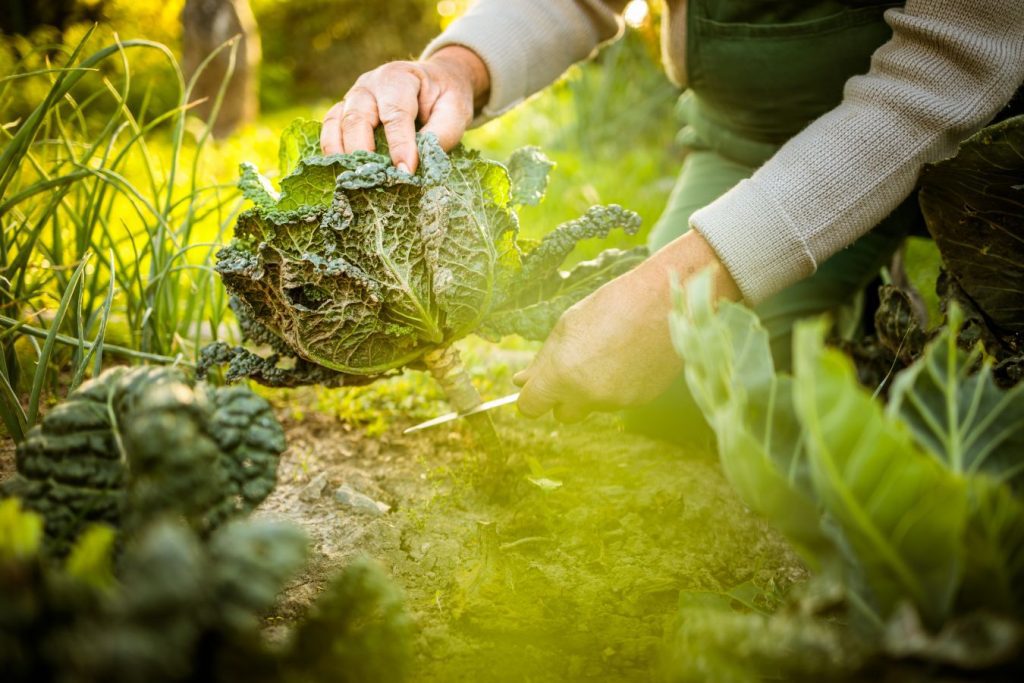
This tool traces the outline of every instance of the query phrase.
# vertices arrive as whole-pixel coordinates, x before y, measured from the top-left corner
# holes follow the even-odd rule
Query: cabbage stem
[[[460,413],[467,412],[482,403],[482,398],[470,378],[461,360],[458,352],[452,345],[431,351],[423,356],[423,361],[431,374],[440,385],[448,401],[454,410]],[[465,417],[472,429],[478,445],[485,454],[484,474],[486,479],[494,481],[499,477],[504,469],[505,459],[502,446],[489,413],[483,412]]]

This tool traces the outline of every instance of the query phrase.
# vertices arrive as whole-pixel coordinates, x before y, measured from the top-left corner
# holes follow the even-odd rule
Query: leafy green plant
[[[606,236],[616,227],[632,232],[640,226],[638,216],[617,206],[594,207],[581,218],[563,224],[534,245],[517,241],[518,223],[515,207],[541,201],[551,163],[533,147],[515,152],[506,167],[459,146],[447,155],[432,135],[418,137],[420,165],[413,175],[392,166],[383,135],[378,135],[378,152],[319,156],[319,123],[296,121],[282,136],[280,165],[283,173],[279,193],[249,165],[243,166],[240,187],[255,206],[240,215],[232,243],[218,254],[218,268],[247,338],[266,343],[277,353],[267,360],[219,345],[203,351],[208,362],[228,362],[228,379],[248,376],[269,384],[331,382],[337,385],[365,383],[408,366],[429,368],[457,411],[473,408],[480,400],[451,345],[472,332],[491,338],[512,334],[541,340],[568,306],[638,262],[644,252],[611,250],[563,275],[558,268],[580,239]],[[296,372],[282,372],[278,365],[281,355],[297,357]],[[488,417],[478,419],[483,437],[495,443]]]
[[[982,611],[1020,621],[1024,618],[1024,508],[1015,491],[1020,472],[1021,388],[1001,389],[992,378],[993,360],[958,349],[959,313],[924,349],[921,357],[896,377],[888,407],[859,384],[850,358],[825,344],[826,324],[814,320],[798,327],[794,343],[795,374],[792,378],[773,369],[766,335],[754,313],[735,303],[712,304],[709,279],[702,275],[678,296],[671,323],[675,345],[684,359],[687,383],[716,433],[724,471],[746,503],[773,522],[793,541],[811,566],[844,585],[850,622],[876,646],[886,625],[908,604],[930,630]],[[1013,650],[1019,643],[1011,638],[1005,646]]]
[[[50,84],[37,107],[24,119],[0,109],[2,148],[0,152],[0,323],[3,358],[0,364],[0,393],[7,432],[19,440],[38,417],[41,397],[57,390],[57,374],[71,365],[71,390],[90,372],[97,373],[105,353],[158,362],[188,361],[201,341],[218,332],[228,303],[205,261],[212,257],[219,236],[233,219],[238,196],[234,187],[202,184],[199,167],[210,130],[188,131],[185,120],[193,82],[186,83],[169,49],[144,39],[120,42],[85,56],[92,32],[88,32],[57,68],[23,70],[0,79],[0,104],[8,90],[43,80]],[[129,54],[142,51],[168,61],[179,101],[168,111],[126,106],[134,91]],[[20,403],[25,350],[35,352],[27,411]],[[154,143],[168,139],[166,156],[155,151]],[[231,55],[236,46],[222,46]]]
[[[294,681],[319,681],[328,671],[334,679],[398,681],[404,672],[409,626],[399,593],[376,566],[357,560],[329,583],[285,644],[269,644],[261,634],[262,619],[288,581],[304,567],[308,546],[304,532],[288,524],[262,520],[239,520],[271,492],[285,438],[266,401],[242,387],[217,388],[189,382],[175,368],[114,368],[85,383],[35,425],[17,451],[18,474],[3,486],[0,506],[0,664],[11,681]]]
[[[997,327],[1005,332],[1024,333],[1024,320],[1019,302],[1024,298],[1024,248],[1019,237],[1024,230],[1024,218],[1020,209],[1021,179],[1024,174],[1024,114],[985,128],[964,142],[955,157],[926,167],[922,174],[919,199],[929,230],[941,253],[944,265],[964,291]]]
[[[17,450],[17,475],[0,488],[2,495],[20,497],[26,506],[44,516],[49,546],[58,554],[65,553],[87,525],[100,522],[133,530],[161,511],[182,514],[198,532],[207,533],[231,517],[250,511],[269,494],[275,483],[278,455],[285,449],[284,435],[267,402],[244,387],[221,388],[190,384],[178,370],[164,368],[114,368],[87,382],[52,410],[28,434]]]
[[[232,521],[203,540],[183,522],[160,515],[151,518],[126,540],[114,565],[114,534],[105,526],[91,526],[76,541],[67,560],[52,559],[42,547],[42,518],[20,508],[17,498],[0,502],[0,660],[6,679],[16,683],[59,681],[163,682],[202,681],[311,681],[329,679],[343,681],[398,681],[405,671],[409,622],[396,589],[375,565],[359,559],[330,581],[286,643],[270,644],[260,631],[262,615],[271,608],[285,584],[304,566],[308,540],[295,526],[263,520]]]

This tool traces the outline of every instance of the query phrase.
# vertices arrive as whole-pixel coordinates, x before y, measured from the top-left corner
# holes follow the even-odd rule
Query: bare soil
[[[574,427],[515,419],[512,409],[498,415],[498,430],[514,463],[494,495],[479,481],[470,438],[459,424],[402,437],[397,426],[378,438],[365,438],[359,429],[312,411],[299,421],[280,410],[290,441],[279,468],[279,486],[256,514],[292,520],[308,530],[315,550],[309,570],[286,589],[277,614],[282,629],[311,602],[325,579],[357,554],[375,558],[403,589],[416,628],[413,681],[646,681],[657,675],[665,636],[672,630],[681,591],[725,591],[744,582],[783,589],[804,577],[803,568],[778,534],[747,511],[730,490],[707,443],[683,448],[625,433],[613,418],[594,418]],[[391,507],[386,514],[357,512],[334,500],[334,491],[343,484]]]

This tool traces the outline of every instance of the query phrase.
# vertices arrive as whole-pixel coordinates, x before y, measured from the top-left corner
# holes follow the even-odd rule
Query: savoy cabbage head
[[[565,275],[558,268],[581,238],[606,237],[616,227],[633,234],[640,224],[638,215],[614,205],[591,208],[584,216],[559,226],[538,243],[518,241],[517,206],[537,203],[543,196],[551,163],[535,147],[518,150],[505,166],[460,146],[446,154],[432,134],[418,136],[420,166],[413,175],[393,167],[382,135],[378,137],[377,151],[323,156],[318,149],[319,123],[298,120],[285,131],[281,145],[281,179],[278,191],[250,165],[243,165],[240,187],[254,206],[239,216],[234,240],[218,254],[217,269],[230,293],[245,336],[297,361],[289,373],[277,367],[278,356],[263,360],[244,350],[216,344],[205,352],[206,363],[230,363],[229,378],[248,376],[268,384],[356,384],[422,361],[424,356],[474,332],[492,338],[514,333],[532,339],[544,338],[564,310],[603,283],[629,269],[644,257],[644,250],[610,250]]]

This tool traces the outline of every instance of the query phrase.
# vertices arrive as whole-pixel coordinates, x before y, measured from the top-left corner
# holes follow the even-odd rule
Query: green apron
[[[828,0],[688,0],[686,53],[689,90],[680,98],[679,112],[685,124],[679,139],[689,150],[665,210],[649,236],[649,247],[656,250],[688,231],[690,214],[710,203],[753,172],[808,123],[840,104],[846,79],[868,71],[871,54],[892,35],[881,14],[898,3]],[[820,265],[813,276],[792,286],[755,307],[769,334],[777,366],[788,369],[791,359],[791,334],[795,320],[828,311],[847,303],[873,279],[905,238],[921,221],[915,200],[908,200],[868,234]],[[627,425],[637,430],[665,438],[686,438],[702,424],[681,378],[672,389],[650,406],[627,412]]]

